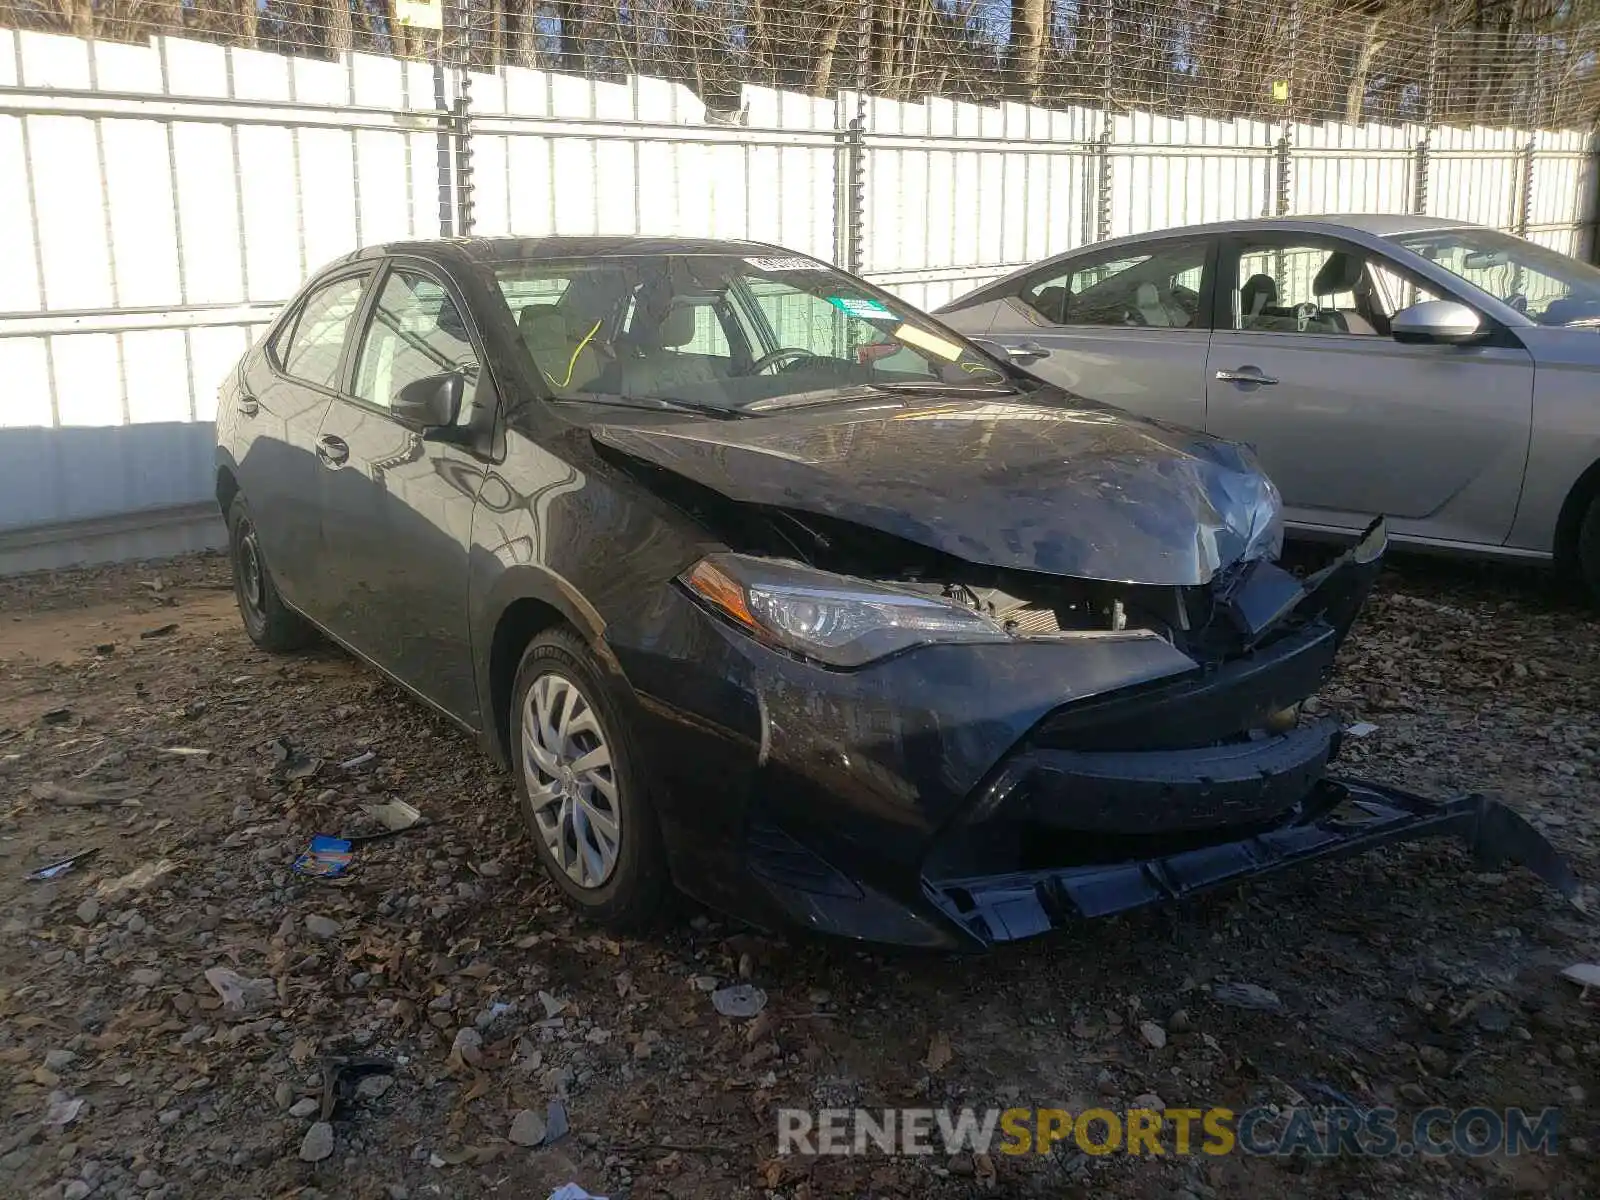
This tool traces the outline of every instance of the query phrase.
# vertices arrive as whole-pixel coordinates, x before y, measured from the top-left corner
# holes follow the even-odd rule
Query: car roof
[[[1147,231],[1089,244],[1079,249],[1098,249],[1112,245],[1137,243],[1159,238],[1257,232],[1277,230],[1290,232],[1335,234],[1344,231],[1355,230],[1375,236],[1391,236],[1445,229],[1478,227],[1469,222],[1439,217],[1405,214],[1312,214],[1224,221]]]
[[[409,255],[432,260],[483,263],[552,259],[613,257],[669,254],[748,255],[795,254],[791,250],[755,241],[681,237],[631,236],[563,236],[529,237],[506,236],[502,237],[463,237],[407,240],[368,246],[356,252],[351,259],[367,259],[390,255]]]

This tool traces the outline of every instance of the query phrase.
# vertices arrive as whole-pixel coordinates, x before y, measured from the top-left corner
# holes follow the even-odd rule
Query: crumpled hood
[[[833,516],[903,538],[977,564],[1103,581],[1180,586],[1204,584],[1223,566],[1248,556],[1275,554],[1281,541],[1278,494],[1246,450],[1217,439],[1046,390],[1030,401],[897,397],[846,405],[824,405],[739,420],[606,422],[590,429],[594,440],[719,492],[732,500]]]

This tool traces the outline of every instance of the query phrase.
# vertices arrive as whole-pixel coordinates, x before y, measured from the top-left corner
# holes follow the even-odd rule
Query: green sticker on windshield
[[[828,302],[850,316],[863,319],[893,319],[894,315],[890,310],[878,301],[867,298],[836,296],[828,296]]]

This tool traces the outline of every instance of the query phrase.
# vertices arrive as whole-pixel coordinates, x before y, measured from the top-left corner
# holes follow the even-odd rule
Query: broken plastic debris
[[[422,815],[416,808],[401,800],[394,800],[383,804],[369,804],[363,806],[363,811],[383,825],[390,832],[395,833],[402,832],[422,822]]]
[[[606,1197],[593,1195],[575,1183],[569,1182],[554,1190],[547,1200],[607,1200]]]
[[[78,854],[43,867],[29,873],[26,878],[30,880],[46,880],[55,878],[72,870],[76,866],[98,855],[98,849],[92,848]]]
[[[375,751],[369,750],[343,761],[339,765],[342,770],[351,770],[372,762],[376,757]]]
[[[205,748],[183,746],[159,747],[157,753],[168,755],[184,757],[206,757],[212,752]]]
[[[1233,1007],[1268,1012],[1277,1012],[1283,1010],[1283,1003],[1276,993],[1264,987],[1250,983],[1234,982],[1215,984],[1212,989],[1212,997],[1219,1003]]]
[[[1600,964],[1586,963],[1578,963],[1562,969],[1561,976],[1575,983],[1585,990],[1592,988],[1600,989]]]
[[[206,970],[203,975],[223,1001],[224,1008],[233,1012],[240,1013],[276,997],[276,983],[270,978],[246,978],[228,968],[214,967]]]
[[[69,1124],[77,1118],[85,1102],[81,1097],[72,1099],[59,1099],[51,1103],[44,1119],[45,1126],[60,1128]]]
[[[322,767],[322,759],[300,759],[285,764],[283,778],[290,782],[305,780],[314,777]]]
[[[102,900],[128,892],[142,890],[175,869],[177,864],[170,859],[163,859],[153,862],[145,863],[117,879],[103,882],[97,888],[95,897]]]
[[[307,850],[295,860],[293,870],[298,874],[315,877],[330,878],[342,875],[349,866],[353,856],[350,841],[324,835],[316,835],[311,840]]]
[[[36,799],[66,806],[87,807],[111,804],[121,804],[129,802],[133,796],[132,788],[127,784],[112,785],[97,789],[84,789],[72,788],[50,781],[40,781],[29,785],[29,792]]]
[[[721,1016],[738,1019],[746,1019],[754,1017],[764,1009],[768,998],[763,990],[750,984],[739,984],[720,989],[712,993],[713,1006]]]
[[[1362,721],[1352,724],[1345,729],[1345,734],[1351,737],[1359,739],[1364,738],[1377,731],[1379,727],[1374,723]]]

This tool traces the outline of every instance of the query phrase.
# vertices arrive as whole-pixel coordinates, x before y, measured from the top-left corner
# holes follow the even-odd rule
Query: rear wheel
[[[1591,501],[1579,533],[1577,557],[1581,578],[1593,600],[1600,604],[1600,495]]]
[[[255,526],[243,496],[233,498],[227,515],[230,554],[235,594],[247,634],[258,647],[273,652],[287,652],[302,648],[315,638],[315,632],[307,621],[283,604],[266,563]]]
[[[583,641],[569,630],[557,629],[539,635],[527,646],[515,680],[511,726],[517,794],[534,847],[551,877],[575,909],[613,928],[638,928],[657,914],[668,881],[655,817],[640,775],[632,738],[608,680]]]

